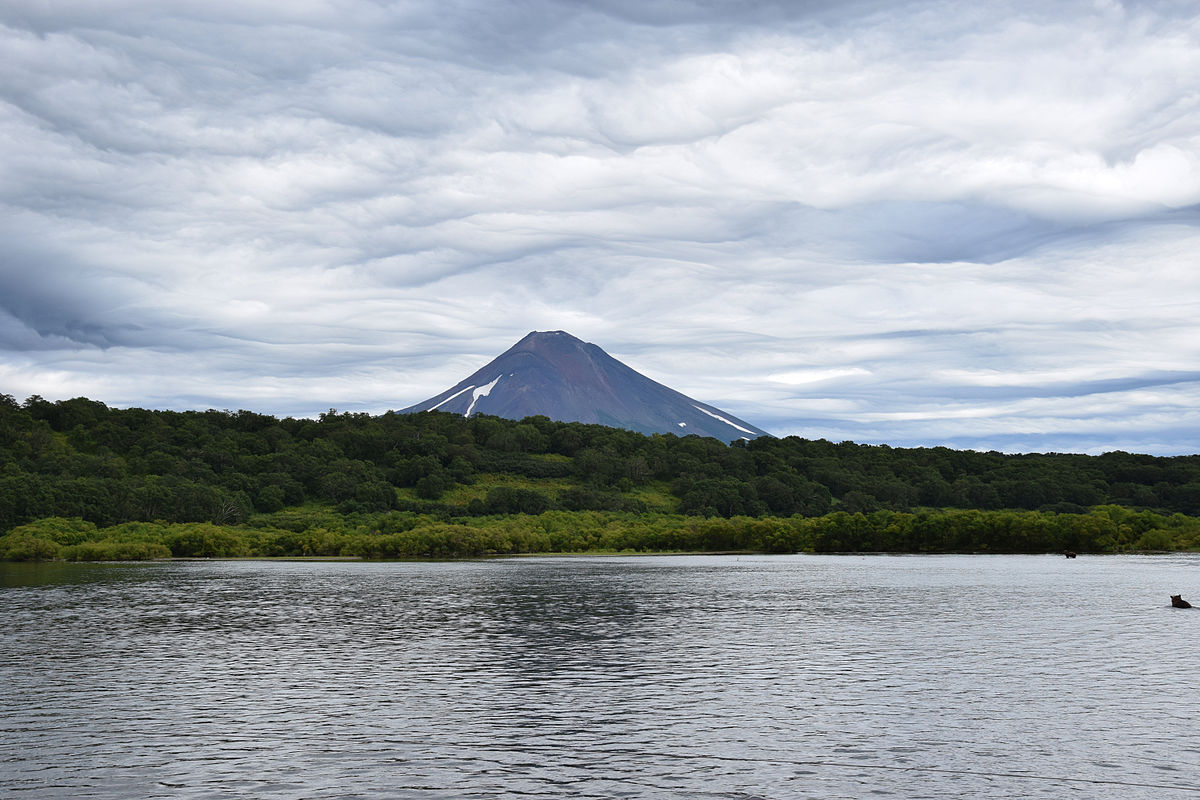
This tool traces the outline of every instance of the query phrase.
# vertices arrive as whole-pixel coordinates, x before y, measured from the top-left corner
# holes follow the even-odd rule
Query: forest
[[[249,411],[173,411],[113,408],[86,398],[56,401],[0,395],[0,559],[131,559],[164,557],[331,556],[378,558],[447,557],[515,553],[602,551],[925,552],[1103,552],[1200,548],[1200,456],[1159,457],[1116,452],[1101,455],[984,453],[943,448],[898,448],[792,437],[725,443],[695,436],[645,435],[613,428],[532,417],[520,420],[438,413],[368,415],[331,410],[315,419],[278,418]]]

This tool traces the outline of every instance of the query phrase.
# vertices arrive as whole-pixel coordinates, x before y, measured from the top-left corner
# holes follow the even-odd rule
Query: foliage
[[[167,558],[172,555],[171,550],[164,544],[130,541],[102,541],[98,542],[87,542],[63,548],[59,557],[69,561],[140,561]]]
[[[882,510],[869,513],[837,511],[820,517],[701,517],[672,514],[581,511],[545,511],[539,514],[498,514],[448,522],[432,516],[393,511],[352,517],[317,512],[305,514],[286,512],[258,516],[241,526],[218,526],[211,523],[130,523],[88,530],[83,540],[63,545],[63,519],[51,518],[25,525],[0,537],[0,558],[11,560],[135,560],[170,557],[356,557],[376,559],[451,558],[518,553],[719,551],[792,552],[992,553],[1109,552],[1130,549],[1168,550],[1200,547],[1200,518],[1120,510],[1109,506],[1084,514],[1059,514],[1052,512],[959,510],[913,513]]]
[[[1174,549],[1200,546],[1195,527],[1200,510],[1200,456],[1156,457],[1126,453],[1006,455],[934,448],[905,449],[789,437],[725,444],[713,439],[642,434],[596,425],[435,413],[366,415],[330,412],[315,420],[271,417],[247,411],[156,411],[114,408],[83,398],[53,402],[34,396],[22,403],[2,395],[0,408],[0,558],[124,558],[191,557],[286,555],[393,557],[586,550],[749,549],[772,551],[878,550],[900,552]]]

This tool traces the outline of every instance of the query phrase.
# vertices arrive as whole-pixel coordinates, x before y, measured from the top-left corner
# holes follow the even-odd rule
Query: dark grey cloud
[[[69,254],[57,251],[51,246],[39,247],[20,242],[17,230],[4,230],[5,245],[0,248],[0,312],[7,316],[9,322],[0,334],[5,345],[19,349],[41,349],[65,346],[91,346],[103,348],[118,345],[139,345],[149,341],[138,341],[138,333],[146,330],[137,322],[121,319],[113,312],[138,293],[136,287],[123,286],[121,279],[104,270],[90,271],[87,266],[74,263]],[[149,334],[157,338],[161,333]]]

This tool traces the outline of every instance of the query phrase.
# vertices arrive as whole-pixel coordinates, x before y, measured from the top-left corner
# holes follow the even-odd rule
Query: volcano
[[[751,439],[770,434],[720,409],[695,400],[654,381],[607,354],[604,350],[562,331],[542,332],[531,332],[504,353],[456,385],[401,412],[440,411],[469,416],[482,413],[516,420],[540,414],[557,421],[599,424],[644,433],[669,433],[681,436],[696,434],[728,442],[740,439]]]

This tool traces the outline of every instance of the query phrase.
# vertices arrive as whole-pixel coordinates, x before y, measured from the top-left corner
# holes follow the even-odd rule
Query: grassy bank
[[[990,552],[998,553],[1157,551],[1200,549],[1200,519],[1179,514],[1167,515],[1102,505],[1082,514],[1024,511],[936,510],[916,512],[833,513],[819,516],[709,518],[666,513],[563,511],[441,519],[411,512],[342,514],[327,508],[299,508],[255,515],[242,524],[129,522],[103,528],[79,518],[48,517],[14,528],[0,538],[0,560],[141,560],[161,558],[266,557],[453,558],[498,554],[629,552],[871,552],[916,553]]]

